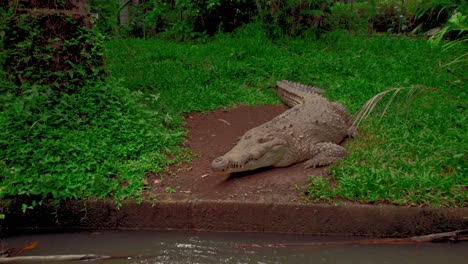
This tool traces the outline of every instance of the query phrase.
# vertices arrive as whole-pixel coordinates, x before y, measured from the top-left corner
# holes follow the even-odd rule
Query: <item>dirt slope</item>
[[[224,110],[218,110],[208,113],[198,113],[189,115],[186,119],[186,128],[192,133],[187,139],[187,146],[196,154],[192,164],[174,168],[175,176],[166,177],[165,182],[154,184],[155,175],[149,175],[147,182],[151,185],[151,192],[165,196],[166,187],[174,188],[176,193],[170,195],[174,197],[181,196],[189,196],[193,199],[251,201],[276,202],[296,200],[299,192],[294,189],[296,184],[303,185],[307,184],[308,175],[318,175],[323,173],[323,169],[305,169],[302,163],[285,168],[267,168],[245,173],[229,175],[213,172],[210,167],[212,160],[228,151],[243,134],[249,129],[257,126],[269,120],[288,109],[284,106],[275,106],[265,105],[253,107],[241,105],[234,109]]]

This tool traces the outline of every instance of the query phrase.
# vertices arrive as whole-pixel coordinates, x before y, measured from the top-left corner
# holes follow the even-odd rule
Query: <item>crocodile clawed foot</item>
[[[330,160],[322,160],[314,158],[305,162],[305,167],[306,169],[320,167],[329,165],[334,162]]]
[[[305,164],[305,168],[313,168],[321,166],[326,166],[331,164],[338,160],[339,160],[346,156],[346,151],[343,147],[333,143],[326,142],[324,143],[319,143],[315,145],[315,150],[317,154],[313,158],[306,161]]]

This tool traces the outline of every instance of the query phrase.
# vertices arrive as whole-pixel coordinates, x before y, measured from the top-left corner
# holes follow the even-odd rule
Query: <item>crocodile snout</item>
[[[222,156],[220,156],[213,160],[211,166],[214,171],[223,171],[228,166],[229,162],[229,161]]]

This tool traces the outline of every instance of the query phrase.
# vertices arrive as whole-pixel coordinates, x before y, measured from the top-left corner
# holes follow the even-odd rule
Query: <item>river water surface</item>
[[[107,232],[53,234],[41,235],[20,236],[3,239],[2,246],[19,248],[34,241],[38,242],[36,248],[27,251],[23,255],[95,254],[122,257],[118,259],[98,260],[83,263],[102,264],[118,264],[199,263],[203,264],[220,263],[282,263],[350,263],[368,264],[375,263],[393,263],[397,264],[412,263],[437,264],[441,263],[460,264],[468,263],[468,242],[453,244],[448,243],[415,245],[365,245],[325,246],[313,247],[302,245],[282,247],[258,247],[252,246],[238,247],[239,244],[303,243],[314,242],[345,241],[350,238],[301,236],[270,234],[220,233],[141,231],[111,231]],[[52,262],[57,264],[74,263],[78,262]]]

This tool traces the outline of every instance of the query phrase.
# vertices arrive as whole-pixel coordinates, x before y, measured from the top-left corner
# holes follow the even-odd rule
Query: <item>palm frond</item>
[[[407,91],[405,96],[400,104],[397,105],[398,109],[400,108],[402,102],[404,102],[404,107],[408,108],[415,99],[421,96],[429,91],[435,92],[443,95],[449,100],[453,100],[458,101],[464,104],[467,104],[467,101],[445,92],[435,88],[422,86],[414,86],[412,87],[405,87],[393,88],[389,89],[377,94],[367,101],[361,108],[354,116],[353,121],[353,125],[357,127],[372,113],[374,112],[377,106],[387,95],[391,94],[390,98],[387,102],[380,116],[380,120],[385,116],[391,106],[397,98],[398,94],[403,91]]]

